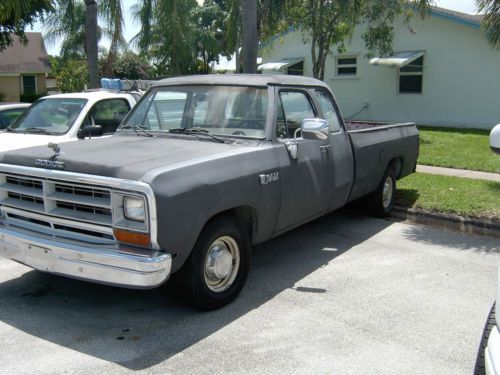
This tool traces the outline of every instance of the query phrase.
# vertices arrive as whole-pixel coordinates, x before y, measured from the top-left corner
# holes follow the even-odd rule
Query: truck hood
[[[63,135],[59,136],[50,135],[36,134],[14,133],[4,131],[0,133],[0,152],[4,152],[19,149],[31,147],[35,146],[46,145],[50,142],[54,142],[59,143],[67,142],[71,140],[69,137]]]
[[[73,142],[61,145],[61,153],[57,160],[64,162],[64,171],[140,181],[147,174],[151,179],[156,172],[168,169],[173,169],[222,157],[244,153],[253,150],[261,142],[240,140],[230,143],[218,143],[206,140],[191,139],[174,136],[147,137],[134,135],[116,135],[111,137],[88,140],[84,142]],[[6,164],[36,167],[36,159],[49,159],[55,153],[45,145],[43,146],[17,150],[0,154],[0,163]]]

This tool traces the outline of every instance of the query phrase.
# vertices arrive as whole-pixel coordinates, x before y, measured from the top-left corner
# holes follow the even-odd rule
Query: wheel
[[[194,307],[206,310],[211,310],[219,308],[231,302],[238,296],[244,285],[249,271],[250,259],[250,242],[247,234],[242,225],[237,219],[230,217],[221,217],[210,222],[202,232],[188,260],[179,272],[178,279],[181,285],[181,297]]]
[[[390,166],[386,171],[379,185],[375,191],[368,196],[369,203],[373,214],[378,217],[385,217],[389,216],[392,210],[394,203],[396,191],[396,181],[393,170]]]
[[[485,366],[485,350],[487,346],[489,336],[492,330],[495,325],[495,304],[491,307],[490,313],[484,327],[482,336],[477,355],[476,360],[474,375],[483,375],[486,373]]]

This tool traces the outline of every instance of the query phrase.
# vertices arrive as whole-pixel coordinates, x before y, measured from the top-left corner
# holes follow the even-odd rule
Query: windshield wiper
[[[224,143],[226,142],[222,139],[210,133],[209,132],[209,131],[205,129],[195,128],[175,128],[169,130],[169,133],[176,133],[190,135],[194,135],[196,136],[201,135],[206,136],[215,141],[220,143]]]
[[[14,131],[20,133],[21,132],[36,133],[48,135],[54,134],[42,128],[31,127],[27,127],[29,128],[19,129],[21,131]]]
[[[153,137],[155,136],[151,133],[144,127],[137,125],[125,125],[120,128],[121,129],[133,129],[136,133],[137,135],[141,135],[141,134],[148,137]]]

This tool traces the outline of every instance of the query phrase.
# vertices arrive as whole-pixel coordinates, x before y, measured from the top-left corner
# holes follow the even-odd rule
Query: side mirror
[[[492,130],[490,134],[489,140],[490,146],[492,151],[498,154],[500,154],[500,124],[497,124]]]
[[[79,139],[85,139],[85,137],[89,137],[89,138],[102,136],[103,134],[103,130],[101,125],[86,125],[78,130],[77,137]]]
[[[305,139],[311,139],[324,140],[328,139],[329,131],[329,125],[327,121],[323,119],[304,119],[301,126],[302,137]]]

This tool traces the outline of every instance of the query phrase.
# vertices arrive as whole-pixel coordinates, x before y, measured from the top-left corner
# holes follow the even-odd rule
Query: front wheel
[[[182,286],[182,296],[187,302],[195,307],[206,310],[217,309],[233,301],[239,294],[245,283],[249,271],[250,257],[250,242],[247,234],[240,222],[236,218],[222,217],[211,221],[202,232],[190,256],[181,270],[178,276]]]
[[[389,216],[393,208],[396,192],[396,181],[393,170],[389,167],[385,173],[376,191],[370,194],[368,198],[371,206],[371,210],[375,216],[380,217],[385,217]]]

